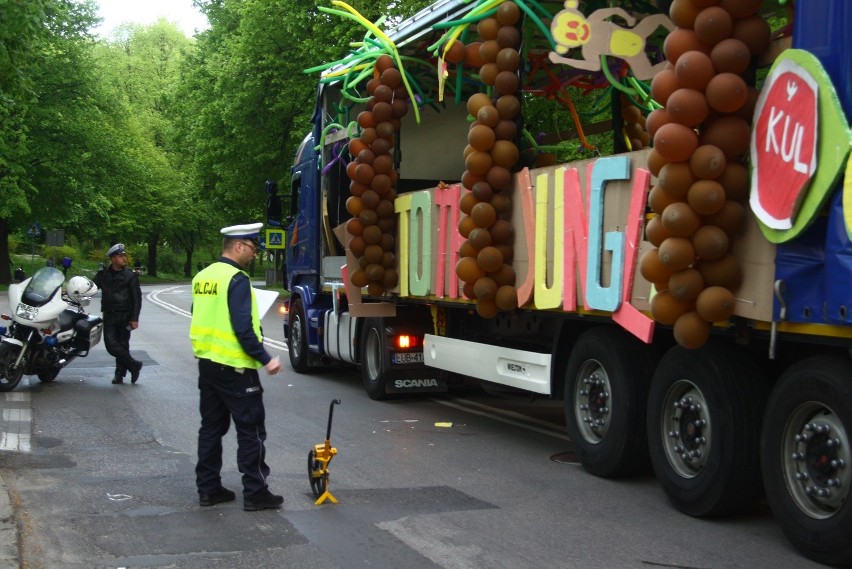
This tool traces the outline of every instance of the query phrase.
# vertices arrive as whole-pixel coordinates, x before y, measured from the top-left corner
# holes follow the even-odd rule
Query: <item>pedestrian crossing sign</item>
[[[275,228],[276,229],[266,229],[266,249],[284,249],[286,242],[286,235],[284,230]]]

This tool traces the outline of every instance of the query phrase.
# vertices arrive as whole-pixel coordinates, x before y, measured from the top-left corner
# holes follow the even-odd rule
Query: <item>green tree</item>
[[[92,0],[73,2],[69,0],[34,0],[30,2],[5,3],[0,16],[0,159],[0,282],[10,282],[8,240],[9,232],[22,230],[38,218],[46,227],[77,226],[83,224],[82,207],[92,201],[97,203],[94,180],[97,169],[90,159],[100,94],[88,54],[93,42],[88,32],[95,23],[95,6]]]
[[[112,89],[120,94],[127,113],[123,126],[128,144],[122,150],[129,163],[114,199],[111,231],[117,239],[147,243],[147,268],[150,275],[157,276],[157,252],[172,227],[179,223],[178,214],[189,188],[189,178],[182,169],[186,163],[181,156],[183,150],[176,146],[174,134],[175,96],[183,60],[193,51],[194,43],[172,24],[162,19],[150,26],[124,26],[107,45],[107,52],[101,55],[109,74]]]

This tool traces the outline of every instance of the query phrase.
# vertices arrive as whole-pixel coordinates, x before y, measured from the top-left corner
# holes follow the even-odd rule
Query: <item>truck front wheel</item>
[[[797,363],[784,373],[772,392],[765,417],[761,452],[764,483],[769,504],[786,536],[804,555],[820,563],[831,565],[852,565],[852,504],[850,490],[852,483],[852,364],[847,357],[817,356]]]
[[[620,330],[612,328],[593,328],[583,333],[573,346],[566,370],[564,400],[566,427],[580,461],[586,470],[597,476],[606,477],[625,476],[647,468],[648,462],[645,423],[647,393],[653,368],[653,357],[649,347]]]
[[[676,345],[662,357],[653,378],[649,394],[647,431],[651,461],[658,479],[671,502],[684,513],[699,517],[727,515],[744,512],[752,507],[760,497],[761,489],[759,456],[761,420],[768,389],[760,371],[749,357],[734,348],[708,344],[692,351]]]
[[[297,298],[291,303],[289,317],[288,351],[291,364],[294,370],[300,373],[308,371],[310,367],[308,357],[307,332],[307,324],[304,306],[301,298]]]
[[[370,398],[374,400],[381,400],[387,397],[385,386],[387,365],[386,337],[381,319],[375,318],[367,319],[361,332],[360,343],[360,366],[364,388]]]

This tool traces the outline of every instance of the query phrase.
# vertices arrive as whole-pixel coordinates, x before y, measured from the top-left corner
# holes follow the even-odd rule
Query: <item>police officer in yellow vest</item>
[[[264,348],[257,304],[248,275],[243,269],[255,256],[259,245],[258,234],[262,223],[226,227],[220,231],[224,236],[222,257],[198,273],[192,281],[193,309],[190,331],[194,354],[198,360],[201,422],[198,439],[198,461],[196,467],[196,481],[201,507],[235,500],[235,493],[222,486],[220,473],[222,465],[222,438],[227,432],[233,418],[238,440],[237,460],[243,483],[244,510],[253,511],[281,507],[283,498],[269,491],[266,480],[270,471],[265,461],[265,412],[258,369],[262,367],[271,375],[282,370],[278,357],[272,358]]]

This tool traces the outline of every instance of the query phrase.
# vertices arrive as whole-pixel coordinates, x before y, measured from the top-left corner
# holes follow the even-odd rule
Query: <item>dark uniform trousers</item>
[[[131,355],[129,345],[131,335],[131,331],[128,329],[131,313],[123,311],[117,312],[105,312],[103,333],[104,343],[108,353],[116,359],[116,364],[115,375],[119,377],[124,377],[127,370],[134,370],[138,362]]]
[[[219,364],[206,359],[199,359],[199,380],[201,425],[198,438],[198,461],[196,467],[196,481],[199,494],[212,494],[221,488],[222,438],[228,431],[232,417],[237,433],[237,463],[242,476],[244,496],[250,497],[267,489],[266,479],[270,471],[265,459],[265,412],[262,399],[263,392],[257,369],[244,369],[240,374],[235,368]]]

